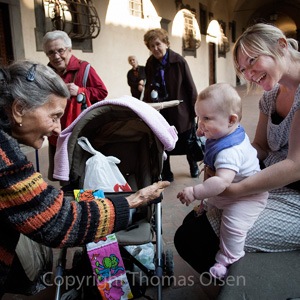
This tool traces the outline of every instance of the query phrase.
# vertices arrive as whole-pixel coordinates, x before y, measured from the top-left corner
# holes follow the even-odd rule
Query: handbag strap
[[[197,123],[194,118],[193,120],[193,123],[191,131],[191,137],[192,139],[196,139],[197,137],[196,133],[198,125],[198,119],[197,117]]]
[[[86,88],[87,79],[89,74],[90,67],[91,67],[90,63],[88,63],[85,68],[85,69],[82,82],[82,87]],[[77,75],[77,73],[80,71],[76,71],[76,74],[75,72],[73,79],[73,81],[74,83]],[[84,61],[80,61],[81,64]]]
[[[87,64],[85,70],[83,78],[83,87],[86,87],[86,84],[90,68],[90,64]]]

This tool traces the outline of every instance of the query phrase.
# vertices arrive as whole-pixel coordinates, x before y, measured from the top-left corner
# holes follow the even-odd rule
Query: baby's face
[[[198,133],[203,135],[209,139],[218,139],[224,136],[229,134],[231,131],[230,116],[220,110],[220,108],[215,105],[213,99],[209,98],[203,100],[197,100],[195,107],[195,111],[198,118]]]

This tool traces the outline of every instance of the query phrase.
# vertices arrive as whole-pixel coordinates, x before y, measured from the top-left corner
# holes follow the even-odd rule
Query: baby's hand
[[[191,202],[193,202],[195,199],[193,189],[193,187],[187,187],[182,190],[182,191],[178,193],[177,197],[181,202],[182,204],[186,204],[187,207]]]

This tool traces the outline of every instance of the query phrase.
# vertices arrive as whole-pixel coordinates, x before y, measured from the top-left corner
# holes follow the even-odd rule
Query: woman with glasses
[[[127,228],[130,208],[146,205],[159,196],[169,182],[161,182],[155,183],[132,194],[127,197],[121,196],[110,199],[104,198],[78,202],[65,198],[63,190],[58,190],[44,181],[41,174],[34,170],[33,163],[29,161],[23,153],[19,144],[23,144],[37,149],[41,148],[45,138],[54,135],[58,135],[61,131],[60,119],[62,118],[70,94],[63,80],[49,67],[28,61],[16,62],[5,68],[0,68],[0,215],[0,300],[9,285],[7,278],[11,279],[10,286],[22,288],[22,283],[19,279],[19,272],[13,273],[19,265],[15,250],[21,233],[36,242],[53,248],[71,247],[86,244],[93,241],[97,241],[108,234]]]
[[[80,60],[72,54],[72,41],[65,31],[56,30],[55,31],[47,32],[43,39],[43,49],[49,60],[48,66],[52,68],[64,81],[67,85],[70,94],[64,114],[61,120],[61,129],[63,130],[72,123],[81,112],[83,108],[106,98],[108,92],[106,87],[94,68],[90,66],[88,62]],[[48,178],[53,181],[54,156],[56,148],[57,136],[53,136],[49,137],[49,170]],[[87,77],[84,76],[86,71]]]
[[[173,181],[174,179],[170,164],[170,155],[178,155],[186,154],[190,169],[190,175],[194,178],[199,176],[199,171],[196,160],[195,162],[188,150],[188,140],[191,134],[192,127],[195,126],[195,114],[194,107],[197,97],[197,90],[188,65],[185,59],[180,55],[170,49],[170,44],[168,34],[164,29],[158,28],[147,31],[144,36],[144,40],[145,44],[152,54],[148,59],[146,63],[146,77],[147,79],[144,94],[144,102],[161,102],[173,100],[182,100],[182,103],[175,107],[164,109],[160,112],[170,124],[175,126],[178,132],[178,141],[174,150],[168,153],[168,157],[164,162],[162,175],[165,180]]]

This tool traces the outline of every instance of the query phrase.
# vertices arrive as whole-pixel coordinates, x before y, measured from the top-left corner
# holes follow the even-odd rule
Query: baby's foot
[[[209,271],[210,273],[213,277],[221,280],[225,278],[227,274],[227,267],[226,267],[223,265],[219,263],[215,263],[213,267],[211,267]]]

